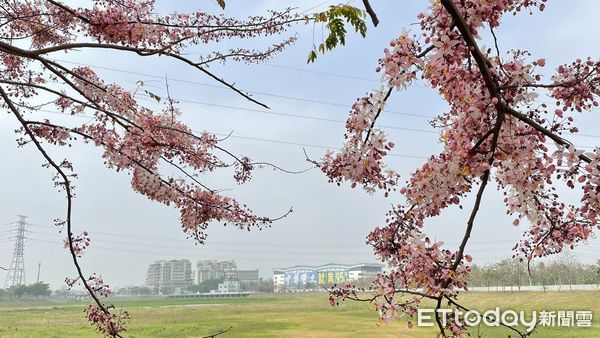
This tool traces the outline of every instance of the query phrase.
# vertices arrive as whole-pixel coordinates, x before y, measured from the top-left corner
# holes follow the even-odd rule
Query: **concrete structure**
[[[481,287],[469,287],[469,291],[484,292],[532,292],[561,291],[567,292],[576,291],[600,291],[600,284],[574,284],[570,285],[534,285],[512,286],[503,286]]]
[[[237,268],[235,261],[202,260],[197,262],[196,270],[195,275],[195,281],[197,285],[207,280],[212,279],[232,279],[234,272]]]
[[[232,280],[239,281],[241,290],[254,290],[257,288],[259,281],[259,272],[258,268],[253,270],[235,270],[232,275],[230,279]]]
[[[157,261],[149,265],[147,272],[146,282],[146,286],[155,292],[161,294],[178,294],[185,293],[187,288],[192,285],[193,281],[192,279],[191,262],[186,259],[180,259],[182,260]]]
[[[279,286],[283,286],[285,282],[284,274],[282,271],[284,270],[279,270],[281,271],[275,271],[273,277],[273,282],[275,287]]]
[[[197,269],[195,272],[195,283],[200,284],[211,279],[221,279],[225,281],[238,281],[241,290],[253,290],[257,288],[259,281],[259,273],[258,269],[250,270],[238,270],[235,261],[202,260],[197,262]]]
[[[376,275],[382,272],[383,265],[374,263],[366,263],[347,265],[349,264],[337,264],[331,263],[326,265],[316,266],[297,266],[281,269],[274,270],[273,281],[276,289],[289,289],[293,290],[304,289],[314,289],[321,286],[344,283],[346,281],[356,281],[365,280],[370,282]]]
[[[241,288],[240,287],[240,282],[238,281],[225,281],[225,282],[218,284],[218,292],[221,293],[235,293],[240,292]]]

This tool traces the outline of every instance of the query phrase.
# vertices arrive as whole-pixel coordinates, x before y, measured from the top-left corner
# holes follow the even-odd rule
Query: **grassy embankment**
[[[115,305],[125,307],[130,313],[132,318],[126,337],[198,337],[214,333],[231,326],[231,331],[219,337],[434,337],[433,328],[407,328],[405,318],[380,327],[376,326],[377,315],[369,309],[367,303],[347,302],[336,308],[329,307],[326,294],[272,294],[268,295],[253,295],[247,298],[185,299],[165,299],[125,300],[113,298]],[[98,337],[83,317],[82,310],[86,303],[61,303],[45,301],[0,302],[0,337]],[[498,306],[502,309],[524,310],[528,314],[533,310],[592,310],[594,315],[592,328],[540,328],[534,337],[600,337],[600,292],[524,292],[520,293],[468,293],[461,296],[463,305],[482,311]],[[512,332],[505,329],[480,327],[484,337],[506,337]],[[477,336],[475,327],[472,332]]]

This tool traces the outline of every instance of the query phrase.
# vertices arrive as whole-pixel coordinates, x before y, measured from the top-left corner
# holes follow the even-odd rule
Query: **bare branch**
[[[368,13],[372,21],[374,26],[376,26],[380,23],[379,22],[378,18],[375,12],[371,6],[369,2],[369,0],[363,0],[363,4],[367,13]]]
[[[202,337],[205,338],[213,338],[226,333],[230,331],[233,327],[234,326],[230,326],[230,327],[224,330],[222,330],[214,334],[208,336]]]

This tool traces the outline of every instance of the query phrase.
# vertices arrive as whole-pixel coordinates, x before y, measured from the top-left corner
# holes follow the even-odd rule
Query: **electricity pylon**
[[[5,288],[20,285],[26,285],[25,273],[24,256],[24,244],[26,237],[25,237],[27,222],[25,221],[27,217],[26,216],[18,215],[19,219],[17,223],[18,224],[16,237],[14,251],[10,266],[8,270],[8,274],[5,283]]]

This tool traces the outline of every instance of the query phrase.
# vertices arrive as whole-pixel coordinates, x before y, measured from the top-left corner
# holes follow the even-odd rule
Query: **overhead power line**
[[[210,249],[202,250],[198,249],[196,253],[193,248],[186,249],[181,247],[169,249],[153,250],[141,248],[135,248],[119,246],[115,247],[111,246],[97,245],[92,244],[89,250],[95,250],[108,251],[117,253],[122,252],[147,255],[147,254],[167,256],[189,257],[192,256],[207,258],[215,258],[230,259],[243,253],[243,258],[248,259],[263,259],[271,261],[290,261],[293,257],[286,258],[282,255],[275,255],[271,252],[262,254],[259,253],[255,254],[253,250],[242,250],[230,255],[214,254]],[[503,255],[510,256],[510,248],[506,250],[492,250],[486,249],[474,251],[475,258],[480,260],[497,259],[499,255]],[[351,256],[360,257],[372,257],[372,253],[360,253],[355,250],[350,253],[340,252],[320,253],[314,256],[331,256],[347,257]],[[53,241],[45,239],[31,238],[32,242],[44,243],[56,245],[61,243],[58,241]],[[583,258],[588,258],[596,259],[597,255],[582,254],[573,252],[573,256]],[[231,250],[226,250],[226,252],[234,252]],[[293,253],[295,256],[299,253]],[[151,246],[146,247],[151,248]]]
[[[318,104],[341,107],[349,109],[351,105],[312,99],[282,95],[271,93],[246,90],[242,90],[248,93],[252,94],[278,98],[282,99],[298,101]],[[116,72],[166,80],[165,77],[160,75],[132,71],[110,67],[89,64],[70,61],[57,59],[52,59],[55,61],[67,63],[76,65],[96,68]],[[190,84],[220,89],[230,90],[229,88],[219,85],[168,77],[168,81]],[[429,119],[435,117],[421,114],[401,112],[388,110],[382,111],[385,113],[415,117]]]
[[[181,248],[180,242],[194,243],[192,239],[151,236],[136,234],[130,234],[126,233],[121,230],[117,232],[105,232],[92,229],[87,229],[94,243],[97,241],[103,243],[137,245],[153,247],[155,246],[162,247]],[[206,244],[211,246],[216,245],[221,245],[237,247],[243,246],[279,249],[283,247],[288,248],[294,245],[298,247],[317,249],[354,250],[370,247],[365,245],[361,246],[357,246],[322,244],[295,242],[262,242],[258,243],[246,242],[218,241],[209,240]],[[478,240],[472,243],[472,245],[484,245],[486,250],[492,245],[500,245],[510,248],[520,239],[497,239],[495,240]],[[599,248],[598,243],[588,243],[584,244],[580,244],[577,248],[593,250]],[[36,231],[29,231],[31,233],[47,237],[58,234],[45,231]],[[37,228],[47,230],[48,226],[33,224],[28,224]],[[460,242],[444,242],[448,246],[457,246]],[[127,238],[127,241],[119,241],[118,239]],[[157,245],[157,243],[162,243],[166,245]]]
[[[300,13],[300,14],[304,14],[312,10],[320,7],[332,1],[333,0],[328,0],[323,2],[322,2],[307,9],[301,12]]]
[[[342,120],[309,116],[294,114],[277,112],[246,108],[227,105],[223,105],[199,101],[173,98],[173,100],[180,102],[200,105],[230,109],[258,113],[281,116],[305,119],[321,121],[338,123],[345,124],[347,121]],[[440,134],[436,131],[414,128],[399,127],[395,126],[383,125],[377,125],[377,127],[384,129],[399,130],[417,132],[435,134]]]
[[[218,133],[212,133],[218,136],[255,141],[260,142],[264,142],[278,144],[297,146],[320,149],[333,150],[338,150],[341,148],[338,146],[330,146],[305,143],[281,140],[274,139],[270,139],[255,137],[243,136],[230,134]],[[83,114],[75,115],[70,115],[55,111],[40,109],[40,111],[47,113],[60,115],[66,117],[76,117],[89,119],[94,117],[92,116]],[[387,156],[403,158],[418,159],[428,159],[428,156],[417,155],[401,154],[390,153]],[[593,148],[593,146],[577,146],[584,148]],[[412,131],[410,128],[404,128],[404,130]],[[428,132],[430,131],[417,130],[423,132]],[[192,130],[195,132],[201,132],[196,130]]]
[[[93,246],[94,249],[116,252],[123,252],[141,254],[166,255],[181,256],[191,256],[192,254],[190,250],[180,249],[172,249],[168,251],[147,250],[141,249],[135,249],[119,247],[97,246]],[[274,254],[272,253],[261,255],[251,255],[252,252],[245,251],[237,254],[243,253],[243,257],[247,259],[267,259],[270,261],[288,261],[290,260]],[[231,259],[234,255],[215,255],[211,253],[198,251],[196,255],[206,258],[210,257],[215,258]],[[51,241],[42,239],[32,238],[31,240],[35,242],[39,242],[51,244],[61,244],[57,241]],[[353,255],[362,257],[371,256],[355,252],[354,251]],[[344,253],[338,255],[341,257],[346,257],[350,254]]]
[[[283,69],[299,72],[306,73],[317,74],[315,75],[337,77],[347,79],[357,80],[367,82],[372,82],[379,83],[380,80],[373,78],[362,77],[354,75],[344,74],[332,72],[328,72],[311,69],[281,65],[269,63],[257,63],[258,66],[262,66]],[[203,53],[195,51],[186,51],[186,53],[199,55],[206,56],[210,55],[207,53]]]
[[[260,65],[268,67],[284,69],[301,72],[337,77],[357,80],[369,82],[374,82],[379,83],[380,81],[376,79],[369,78],[343,74],[328,72],[312,70],[296,67],[266,63],[258,63]]]
[[[330,150],[339,149],[339,147],[326,146],[304,143],[291,142],[272,139],[268,139],[252,137],[240,136],[232,135],[229,137],[233,138],[264,142],[275,143],[279,144],[292,145],[306,147],[315,148],[326,149]],[[415,155],[397,154],[390,153],[388,156],[416,159],[428,159],[428,157]],[[215,135],[222,136],[228,136],[225,134],[214,133]]]
[[[350,108],[350,105],[311,99],[282,95],[255,91],[243,90],[249,93],[259,95],[274,97],[282,99],[313,103],[348,108]],[[57,59],[52,59],[55,61],[107,70],[117,72],[154,78],[164,80],[165,77],[159,75],[132,71],[110,67],[89,64]],[[219,85],[199,82],[174,78],[168,78],[169,81],[191,84],[207,87],[230,90],[227,87]],[[428,119],[434,118],[434,116],[412,113],[401,112],[388,110],[383,110],[384,113],[408,116],[423,118]],[[589,137],[594,138],[600,138],[599,135],[586,134],[578,133],[574,133],[573,136]]]
[[[295,142],[272,139],[234,135],[221,133],[211,133],[218,136],[240,139],[271,143],[289,145],[299,146],[303,147],[324,149],[331,150],[339,150],[340,147],[329,146]],[[39,111],[52,114],[56,114],[66,117],[93,118],[93,116],[83,114],[75,115],[71,115],[49,110],[39,109]],[[406,158],[419,159],[428,159],[428,157],[416,155],[398,154],[391,153],[387,156]],[[197,130],[193,130],[193,132],[201,132]]]

